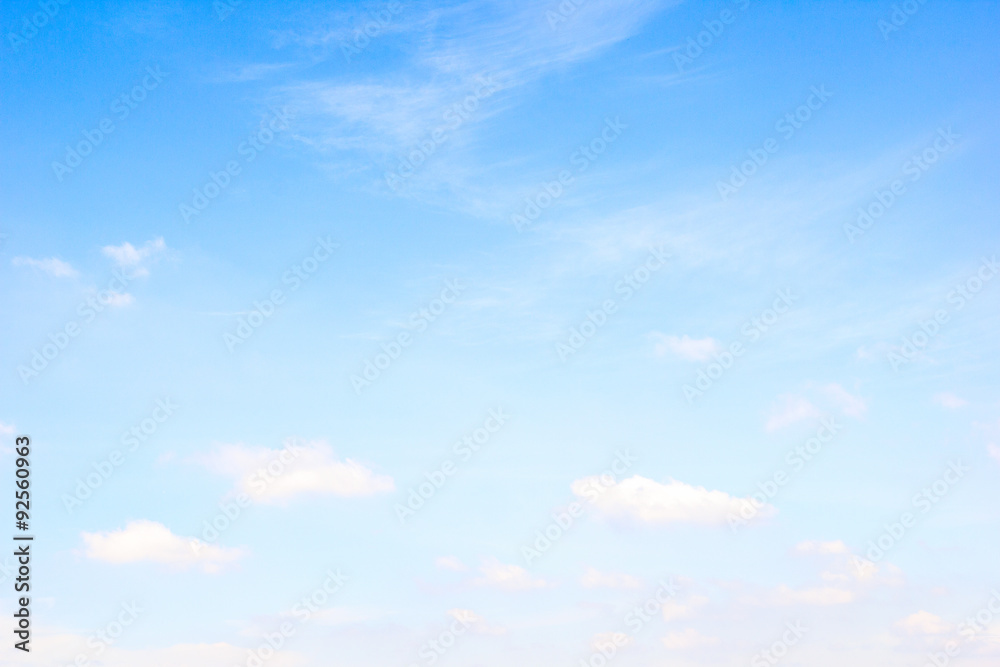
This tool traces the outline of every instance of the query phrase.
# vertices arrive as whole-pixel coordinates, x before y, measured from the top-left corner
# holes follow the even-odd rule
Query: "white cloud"
[[[774,407],[765,427],[769,433],[806,419],[815,419],[821,416],[821,411],[805,398],[797,395],[787,394],[779,396],[780,404]]]
[[[460,559],[454,556],[443,556],[437,558],[435,561],[435,565],[440,569],[455,571],[466,571],[468,568]]]
[[[581,578],[580,582],[586,588],[625,588],[634,589],[641,587],[641,581],[637,578],[629,575],[614,573],[603,573],[592,567],[588,567],[586,572]]]
[[[83,532],[82,536],[86,546],[86,556],[93,559],[116,564],[143,562],[155,562],[182,569],[197,565],[207,572],[217,572],[222,565],[234,562],[245,554],[242,549],[228,548],[198,542],[193,538],[186,538],[175,535],[163,524],[147,520],[136,520],[128,523],[125,528],[113,531],[92,533]]]
[[[841,412],[847,416],[858,418],[863,417],[867,410],[867,403],[861,398],[850,393],[837,383],[831,383],[822,388],[823,393],[832,401]]]
[[[845,554],[849,552],[848,548],[843,541],[837,540],[835,541],[805,541],[796,545],[795,552],[802,554]]]
[[[479,88],[478,77],[489,76],[499,90],[485,100],[462,126],[448,131],[449,150],[435,153],[407,184],[408,196],[416,192],[430,198],[440,188],[467,193],[463,203],[475,210],[503,207],[496,199],[497,177],[491,178],[492,192],[485,196],[476,193],[480,186],[466,182],[488,168],[460,148],[474,144],[477,124],[515,104],[517,88],[588,59],[637,33],[661,8],[677,2],[656,0],[589,0],[576,8],[570,18],[550,27],[543,9],[531,4],[505,3],[482,5],[467,3],[412,13],[393,19],[388,31],[420,35],[405,51],[407,58],[392,76],[313,78],[281,87],[278,91],[298,113],[296,140],[333,155],[331,169],[351,169],[343,151],[358,151],[367,160],[395,170],[400,158],[428,139],[433,129],[449,121],[449,110]],[[285,34],[281,43],[306,43],[321,51],[339,47],[344,28],[342,19],[335,27],[320,25],[309,35]],[[512,154],[506,162],[521,158],[521,154]]]
[[[703,339],[693,339],[686,335],[680,337],[656,333],[652,335],[658,339],[654,349],[656,356],[663,356],[670,353],[689,361],[706,361],[722,348],[719,343],[709,336]]]
[[[14,257],[11,262],[15,266],[28,266],[37,269],[54,277],[75,277],[79,274],[71,265],[56,258],[39,259],[35,259],[27,257]]]
[[[119,292],[108,291],[106,296],[102,302],[113,307],[124,307],[132,304],[134,300],[133,296],[128,293],[117,293]]]
[[[592,502],[605,515],[616,517],[627,517],[649,523],[661,523],[686,522],[708,524],[724,524],[732,514],[738,515],[750,500],[735,497],[721,491],[692,486],[673,479],[664,484],[636,475],[609,487]],[[589,477],[573,482],[571,489],[578,497],[585,497],[588,489],[601,486],[598,477]],[[775,514],[773,506],[765,505],[758,509],[757,517],[766,517]]]
[[[196,456],[195,461],[218,473],[235,478],[238,482],[237,491],[247,494],[256,501],[271,504],[283,504],[300,495],[309,494],[349,497],[367,496],[392,491],[395,487],[391,477],[374,473],[371,469],[352,459],[337,460],[330,445],[320,441],[299,444],[289,439],[281,450],[235,444],[221,445],[209,454]]]
[[[142,264],[148,259],[165,250],[166,246],[163,238],[161,237],[148,242],[140,248],[135,248],[130,242],[125,242],[118,246],[109,245],[102,248],[102,253],[113,260],[119,268],[130,269],[131,277],[145,276],[149,274],[148,269]]]
[[[781,584],[772,594],[769,599],[770,604],[776,606],[806,605],[815,606],[826,606],[850,603],[855,599],[852,591],[831,587],[801,589],[795,590]]]
[[[935,395],[933,399],[936,404],[948,409],[957,409],[967,405],[967,401],[954,394],[946,392],[942,392]]]
[[[773,406],[764,428],[770,433],[806,420],[817,419],[825,414],[810,399],[798,394],[781,394]],[[846,416],[858,419],[863,418],[868,408],[866,401],[860,397],[852,394],[836,382],[818,386],[810,382],[806,385],[810,390],[810,396],[823,406],[826,414],[837,411]]]
[[[246,664],[248,648],[223,642],[177,645],[142,649],[124,648],[118,640],[108,644],[98,641],[95,635],[86,636],[66,633],[51,634],[45,627],[38,627],[31,648],[31,660],[17,663],[5,661],[4,665],[48,665],[99,664],[103,667],[134,667],[139,664],[148,667],[216,667],[220,665]],[[267,662],[267,667],[301,667],[304,663],[302,654],[286,648],[275,653]],[[94,660],[96,646],[102,647],[98,660]],[[80,657],[88,657],[87,663],[80,661]],[[127,627],[124,633],[130,633],[133,628]]]
[[[910,634],[933,635],[945,634],[951,631],[952,626],[940,617],[925,611],[921,610],[907,617],[896,623],[896,627]]]
[[[547,587],[548,583],[541,579],[533,579],[525,569],[519,566],[500,563],[496,558],[486,559],[480,569],[483,576],[474,580],[473,583],[480,586],[488,586],[513,591],[528,590]]]
[[[701,647],[716,644],[720,642],[719,638],[704,635],[692,628],[688,628],[679,633],[671,633],[661,639],[665,647],[672,650],[681,650]]]

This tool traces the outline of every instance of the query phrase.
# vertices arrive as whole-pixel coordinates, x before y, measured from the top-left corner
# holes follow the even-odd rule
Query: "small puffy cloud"
[[[704,635],[692,628],[688,628],[680,632],[673,632],[662,638],[662,642],[667,649],[674,650],[682,650],[702,647],[716,644],[720,642],[719,638]]]
[[[594,488],[605,488],[604,492],[591,500],[599,511],[607,516],[629,518],[648,523],[661,524],[684,522],[707,524],[724,524],[731,515],[739,516],[741,511],[751,500],[732,496],[724,492],[692,486],[676,480],[661,483],[636,475],[607,487],[602,487],[598,477],[588,477],[573,482],[571,488],[578,497],[589,497],[587,491]],[[764,505],[757,509],[757,517],[766,517],[775,514],[774,506]]]
[[[102,299],[102,303],[114,307],[124,307],[132,304],[134,300],[133,296],[128,293],[121,293],[110,291],[108,291]]]
[[[703,339],[693,339],[686,335],[680,337],[658,333],[652,335],[657,341],[654,349],[656,356],[664,356],[669,353],[689,361],[706,361],[712,358],[712,354],[722,349],[719,343],[709,336]]]
[[[907,617],[896,623],[897,628],[909,634],[932,635],[939,635],[948,633],[952,630],[952,626],[942,618],[926,611],[921,610]]]
[[[146,260],[158,254],[166,249],[165,240],[161,237],[148,242],[140,248],[135,248],[130,242],[125,242],[118,246],[109,245],[102,248],[102,253],[113,260],[120,269],[129,269],[131,277],[145,276],[149,273],[147,268],[143,265]]]
[[[847,546],[840,540],[834,541],[805,541],[796,545],[795,552],[801,554],[844,554],[849,553]]]
[[[638,578],[623,574],[611,573],[603,573],[589,566],[579,582],[586,588],[624,588],[633,589],[641,587],[641,582]]]
[[[781,429],[803,420],[819,418],[822,414],[819,409],[804,397],[790,394],[779,396],[779,404],[773,407],[765,426],[766,431],[771,432]]]
[[[14,257],[11,263],[15,266],[29,266],[55,277],[68,277],[70,278],[78,276],[78,272],[69,264],[56,258],[36,259],[28,257]]]
[[[769,605],[778,606],[806,605],[811,606],[826,606],[851,603],[854,599],[854,595],[852,591],[832,587],[810,588],[796,590],[781,584],[768,599]]]
[[[86,546],[85,555],[95,560],[117,564],[144,562],[154,562],[185,570],[193,565],[211,573],[219,571],[222,565],[235,562],[244,554],[243,550],[202,543],[195,539],[176,536],[163,524],[147,520],[136,520],[128,523],[125,528],[113,531],[91,533],[83,532],[82,536]]]
[[[288,439],[281,450],[233,444],[219,446],[211,453],[194,457],[195,461],[218,473],[235,478],[238,484],[237,492],[245,493],[255,500],[268,504],[283,504],[300,495],[330,495],[344,497],[368,496],[391,491],[395,488],[392,477],[375,474],[371,469],[352,459],[338,460],[329,445],[319,441],[300,444]]]
[[[511,591],[521,591],[548,587],[548,583],[541,579],[533,579],[525,569],[516,565],[500,563],[497,559],[492,558],[485,561],[479,569],[483,576],[474,580],[473,583],[479,586],[493,587]]]
[[[461,560],[454,556],[443,556],[436,558],[435,563],[436,567],[439,569],[455,571],[466,571],[468,568]]]
[[[946,392],[942,392],[935,395],[933,399],[936,404],[948,409],[958,409],[967,405],[967,401],[954,394]]]
[[[821,388],[826,397],[845,415],[859,419],[863,417],[867,410],[867,403],[861,398],[850,393],[840,385],[836,383],[831,383]]]

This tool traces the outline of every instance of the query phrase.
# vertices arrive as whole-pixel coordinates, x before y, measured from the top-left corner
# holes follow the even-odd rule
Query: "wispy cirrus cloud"
[[[790,394],[786,394],[778,397],[778,403],[772,410],[765,425],[765,431],[773,432],[804,420],[817,419],[822,415],[821,411],[807,399],[801,396]]]
[[[482,77],[488,77],[498,90],[510,92],[550,74],[594,57],[637,33],[656,13],[676,3],[669,0],[634,0],[623,2],[594,0],[578,5],[571,17],[554,28],[546,18],[546,8],[535,3],[460,4],[424,10],[413,6],[394,18],[379,37],[380,43],[404,52],[404,64],[390,74],[360,77],[313,78],[290,81],[276,88],[276,95],[299,111],[299,140],[320,151],[351,151],[383,166],[427,137],[434,127],[441,125],[443,112],[481,87]],[[339,44],[349,37],[341,16],[335,28],[285,32],[279,46],[324,45],[327,52],[320,58],[341,57]],[[475,111],[475,120],[481,120],[516,102],[510,95],[493,97]],[[435,179],[449,179],[438,171]],[[463,133],[475,123],[463,124]],[[382,177],[380,168],[372,171]],[[314,51],[307,58],[316,59]]]
[[[777,431],[803,421],[814,420],[826,414],[837,413],[857,419],[862,419],[868,410],[867,402],[861,397],[851,393],[838,383],[831,383],[819,386],[807,383],[807,392],[810,398],[800,394],[787,393],[779,395],[776,402],[772,407],[765,424],[765,430],[769,432]],[[813,401],[822,405],[823,409],[817,406]]]
[[[857,418],[862,418],[867,411],[868,407],[866,401],[860,397],[851,393],[838,383],[831,383],[821,387],[821,392],[827,397],[830,402],[846,416]]]
[[[12,258],[12,265],[17,266],[27,266],[57,278],[65,277],[70,278],[76,277],[80,274],[70,264],[54,257],[42,259],[37,259],[21,256]]]

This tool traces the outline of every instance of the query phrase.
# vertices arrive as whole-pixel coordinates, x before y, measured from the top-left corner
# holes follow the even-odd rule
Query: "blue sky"
[[[3,309],[0,468],[13,475],[15,435],[33,439],[33,653],[4,648],[3,664],[22,665],[553,665],[922,665],[939,654],[973,667],[995,664],[1000,651],[997,509],[1000,467],[998,196],[998,4],[990,2],[664,2],[265,4],[262,3],[3,3],[0,296]],[[15,607],[6,568],[2,608]]]

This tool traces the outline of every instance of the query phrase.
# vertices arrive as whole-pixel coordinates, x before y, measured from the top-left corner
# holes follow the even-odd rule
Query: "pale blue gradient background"
[[[623,665],[743,665],[793,618],[813,628],[783,664],[919,664],[934,642],[897,630],[899,620],[923,609],[954,624],[983,605],[997,585],[999,463],[987,451],[1000,438],[997,345],[1000,280],[955,314],[944,296],[999,250],[997,3],[930,1],[886,40],[876,25],[893,11],[889,2],[752,2],[683,75],[670,54],[732,3],[587,3],[554,32],[544,19],[552,4],[407,4],[363,52],[346,61],[339,48],[380,4],[242,3],[222,22],[208,3],[103,4],[73,0],[16,53],[6,37],[38,4],[4,2],[0,111],[2,364],[0,422],[34,438],[35,637],[86,635],[110,620],[122,601],[138,599],[147,611],[115,647],[165,656],[178,643],[254,647],[275,616],[320,584],[327,568],[338,565],[353,578],[333,604],[368,614],[360,621],[304,628],[288,647],[304,665],[409,665],[422,642],[446,627],[449,608],[469,608],[506,633],[469,635],[440,664],[578,664],[596,633],[622,630],[623,609],[649,596],[657,578],[671,574],[711,601],[691,620],[653,623],[617,660]],[[785,452],[815,431],[815,420],[768,433],[764,424],[784,393],[810,396],[833,382],[864,400],[868,409],[775,499],[776,517],[733,534],[724,526],[653,525],[585,518],[529,571],[557,586],[514,593],[472,584],[483,558],[524,565],[518,549],[572,498],[570,483],[603,470],[621,447],[638,455],[634,474],[746,495],[782,465]],[[397,492],[365,498],[322,497],[251,509],[219,542],[249,550],[238,566],[214,575],[144,563],[113,565],[86,558],[81,533],[116,530],[135,518],[158,521],[180,536],[197,535],[233,482],[190,461],[221,442],[277,448],[289,436],[319,440],[395,480]],[[819,587],[822,561],[790,553],[804,540],[839,540],[858,552],[956,457],[973,470],[888,556],[906,581],[874,589],[847,605],[786,607],[746,602],[778,586]],[[162,238],[168,247],[129,288],[135,303],[100,315],[39,377],[22,384],[16,368],[71,318],[88,288],[107,285],[113,265],[100,248]],[[656,333],[728,342],[784,288],[792,288],[800,302],[693,406],[680,391],[704,364],[655,354]],[[403,528],[391,508],[498,404],[512,420]],[[296,118],[201,215],[184,225],[177,208],[229,160],[270,109],[296,107]],[[174,416],[71,516],[59,499],[166,395],[181,405]],[[249,340],[230,354],[221,336],[311,250],[320,234],[341,247]],[[530,227],[517,234],[509,217],[599,131],[608,116],[628,125],[619,139]],[[503,83],[396,194],[381,175],[440,123],[443,110],[469,93],[478,74]],[[646,255],[648,245],[666,246],[674,257],[568,363],[554,350]],[[861,239],[849,244],[841,228],[946,126],[962,137]],[[835,94],[729,202],[720,202],[715,185],[820,83]],[[468,285],[460,298],[360,397],[349,379],[454,277]],[[109,113],[110,104],[157,64],[168,76],[74,172],[58,183],[50,163]],[[926,355],[894,372],[884,354],[939,307],[953,314]],[[640,590],[587,590],[577,582],[587,566],[642,578]],[[659,638],[688,626],[723,641],[700,649],[669,651]],[[13,257],[60,258],[80,274],[58,279],[14,262]],[[73,657],[19,656],[4,646],[2,664],[57,665]],[[442,572],[433,562],[445,554],[460,557],[470,572]],[[994,653],[963,650],[962,664],[994,665]],[[949,411],[932,400],[945,391],[968,403]],[[3,480],[12,476],[11,436],[4,436]],[[2,607],[14,604],[5,582]]]

